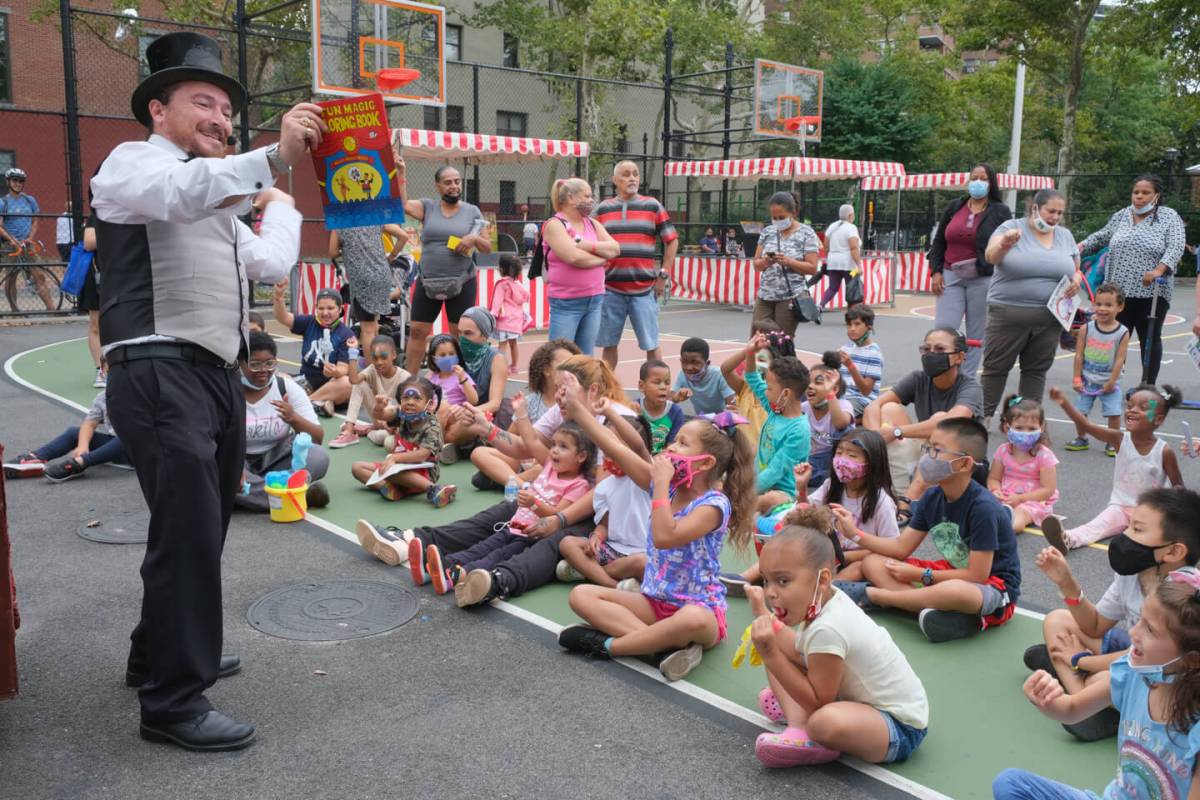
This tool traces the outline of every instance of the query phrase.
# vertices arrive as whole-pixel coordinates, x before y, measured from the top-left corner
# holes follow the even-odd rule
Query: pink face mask
[[[845,483],[862,477],[867,473],[868,465],[840,455],[835,455],[832,461],[834,471],[841,482]]]
[[[677,489],[682,486],[690,488],[697,473],[695,466],[696,462],[708,458],[708,454],[700,454],[688,456],[665,451],[665,454],[675,466],[675,473],[670,483],[671,490]]]

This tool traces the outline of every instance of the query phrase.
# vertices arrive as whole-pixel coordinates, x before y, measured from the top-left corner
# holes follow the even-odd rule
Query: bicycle
[[[36,259],[43,253],[44,247],[41,242],[29,240],[18,243],[15,249],[3,253],[4,261],[0,263],[6,273],[3,279],[4,293],[11,312],[34,311],[29,302],[33,296],[38,297],[49,312],[63,309],[65,296],[61,288],[61,277],[53,267],[37,263]]]

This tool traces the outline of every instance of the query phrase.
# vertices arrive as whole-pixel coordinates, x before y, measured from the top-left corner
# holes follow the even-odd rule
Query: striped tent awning
[[[474,133],[433,131],[420,129],[396,128],[405,158],[424,159],[460,159],[469,164],[487,164],[569,158],[586,158],[589,154],[588,142],[489,135]]]
[[[952,190],[965,189],[969,181],[969,172],[956,172],[952,173],[930,173],[908,174],[901,177],[879,175],[864,177],[860,185],[863,190],[878,190],[891,191],[898,190],[943,189]],[[1036,190],[1044,188],[1054,188],[1054,179],[1046,176],[998,173],[997,177],[1000,188],[1007,190]]]
[[[673,161],[667,163],[664,172],[666,176],[733,178],[757,178],[790,179],[802,181],[848,179],[870,176],[904,176],[904,166],[897,162],[878,162],[808,157],[779,157],[774,158],[718,160],[714,161]]]

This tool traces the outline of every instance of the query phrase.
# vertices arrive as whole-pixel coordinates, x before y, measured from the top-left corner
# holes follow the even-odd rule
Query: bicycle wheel
[[[35,298],[43,304],[45,304],[48,311],[57,311],[62,310],[65,299],[61,286],[61,276],[59,272],[63,267],[33,266],[29,268]],[[43,282],[49,302],[47,304],[38,291],[39,276]]]
[[[25,270],[22,267],[12,266],[4,269],[5,275],[3,280],[4,284],[4,291],[10,311],[17,312],[21,311],[18,287],[19,281],[23,280]]]

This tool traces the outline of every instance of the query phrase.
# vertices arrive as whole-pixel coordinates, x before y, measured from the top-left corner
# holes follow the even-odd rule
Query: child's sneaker
[[[424,546],[420,539],[415,536],[407,542],[407,560],[414,585],[419,586],[423,585],[429,581],[429,574],[425,562]]]
[[[803,729],[789,727],[779,733],[763,733],[756,738],[755,753],[762,764],[769,768],[781,768],[828,763],[840,758],[840,753],[824,747],[811,740]]]
[[[684,648],[673,652],[664,657],[659,663],[659,669],[664,678],[670,682],[680,680],[692,671],[700,663],[703,653],[703,647],[695,642]]]
[[[354,445],[359,442],[359,435],[355,432],[353,427],[343,427],[337,436],[327,445],[332,449],[339,449]]]
[[[381,447],[385,445],[385,441],[389,435],[386,429],[374,429],[369,431],[365,434],[367,439],[373,444]]]
[[[1064,557],[1067,556],[1070,549],[1070,545],[1060,520],[1056,516],[1050,515],[1041,522],[1041,529],[1045,538],[1049,544],[1061,552]]]
[[[1117,454],[1116,448],[1111,444],[1106,444],[1104,452],[1105,456],[1112,458],[1115,458]]]
[[[605,642],[610,638],[608,634],[585,625],[571,625],[562,629],[558,638],[558,644],[569,651],[606,659],[612,657],[605,646]]]
[[[379,488],[380,495],[385,499],[391,501],[397,501],[402,499],[408,495],[404,490],[385,481]]]
[[[746,588],[750,583],[738,573],[726,572],[721,572],[718,577],[721,584],[725,587],[726,591],[727,597],[746,597]]]
[[[918,623],[922,632],[931,643],[939,643],[959,639],[967,638],[978,633],[981,628],[979,616],[960,612],[945,611],[927,608],[921,611],[918,617]]]
[[[35,477],[41,477],[44,473],[47,461],[38,457],[31,450],[19,455],[15,461],[4,466],[4,477],[11,479]]]
[[[316,414],[319,416],[327,418],[332,418],[335,410],[335,406],[333,402],[329,400],[318,402],[313,403],[313,407]]]
[[[62,482],[80,477],[86,471],[86,466],[81,464],[73,457],[69,457],[47,465],[44,470],[44,477],[51,482]]]
[[[627,578],[618,582],[617,586],[615,588],[622,591],[637,593],[641,593],[641,580],[637,578]]]
[[[1077,437],[1064,445],[1064,449],[1068,451],[1086,451],[1091,447],[1087,437]]]
[[[440,451],[439,460],[442,465],[450,465],[458,462],[458,451],[457,446],[451,443],[445,443]]]
[[[366,436],[374,429],[372,425],[367,423],[355,422],[353,428],[354,433],[359,436]]]
[[[330,495],[328,489],[324,483],[320,481],[315,481],[311,483],[306,491],[306,508],[319,509],[328,506],[330,501]]]
[[[765,716],[773,722],[782,722],[786,719],[784,713],[773,690],[769,686],[760,691],[758,698],[760,708]]]
[[[389,566],[400,566],[408,561],[409,543],[416,537],[411,529],[403,530],[389,526],[377,526],[363,519],[357,521],[355,532],[359,543],[363,550]]]
[[[1043,644],[1037,644],[1029,647],[1024,651],[1023,658],[1024,665],[1032,672],[1043,670],[1052,675],[1056,674],[1048,649],[1047,645]]]
[[[1116,709],[1108,707],[1077,723],[1071,724],[1063,724],[1063,728],[1078,740],[1087,742],[1098,741],[1116,736],[1118,732],[1120,721],[1120,714]]]
[[[97,368],[93,384],[93,388],[106,388],[107,381],[105,371],[101,368]]]
[[[450,591],[453,587],[453,583],[443,565],[440,551],[436,545],[430,544],[426,549],[426,569],[431,580],[436,594],[442,595]]]
[[[382,446],[386,451],[391,452],[395,451],[396,437],[392,434],[386,434],[383,438]]]
[[[561,582],[576,582],[585,580],[585,576],[580,572],[566,560],[563,559],[558,561],[555,571],[556,578]]]
[[[454,500],[456,495],[456,486],[450,485],[431,484],[427,491],[427,497],[431,503],[436,508],[442,508],[446,506]]]
[[[482,605],[500,596],[501,583],[497,572],[481,569],[476,569],[467,573],[464,580],[455,579],[454,590],[456,605],[460,608],[464,608]]]

